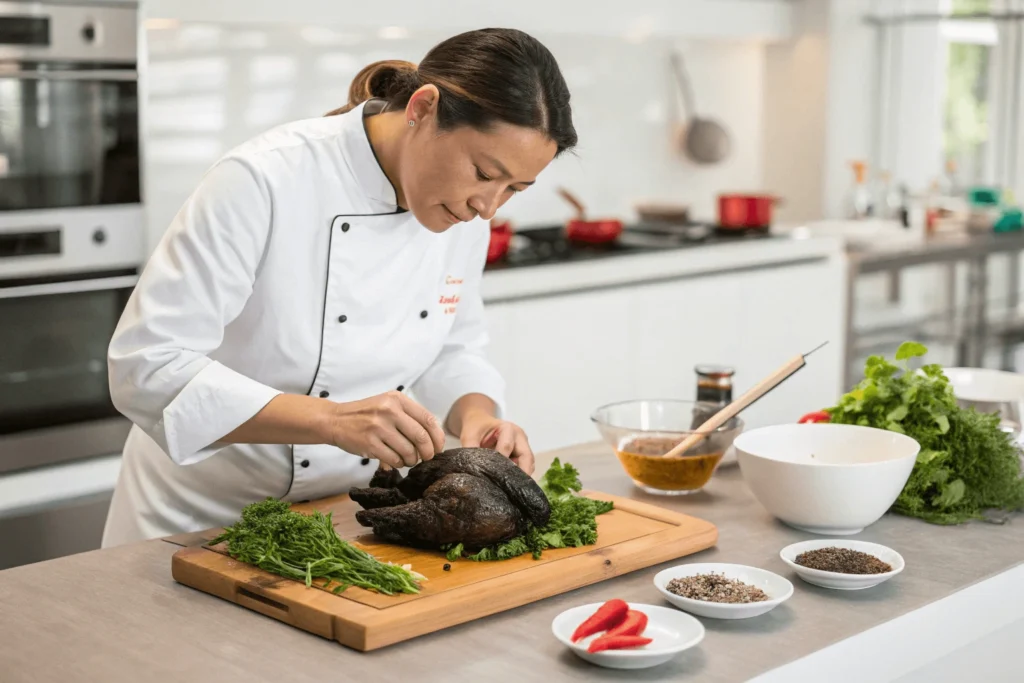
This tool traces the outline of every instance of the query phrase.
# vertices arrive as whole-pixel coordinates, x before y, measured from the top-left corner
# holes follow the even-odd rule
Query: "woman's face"
[[[416,123],[405,132],[398,179],[408,208],[422,225],[439,234],[459,222],[472,220],[478,216],[488,220],[517,192],[526,190],[553,159],[557,150],[556,143],[539,131],[501,123],[484,132],[465,126],[445,131],[438,130],[436,115],[437,90],[432,86],[424,86],[410,101],[406,111],[406,120],[412,119]]]

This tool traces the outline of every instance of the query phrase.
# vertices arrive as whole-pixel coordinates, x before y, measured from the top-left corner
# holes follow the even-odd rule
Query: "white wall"
[[[537,33],[557,56],[571,88],[580,143],[575,155],[562,158],[543,173],[536,187],[513,199],[502,212],[520,225],[551,223],[570,217],[572,211],[553,191],[560,183],[577,192],[593,216],[608,215],[631,219],[634,200],[649,198],[690,203],[697,217],[712,219],[717,191],[762,190],[764,49],[758,42],[676,41],[687,62],[701,113],[719,118],[734,136],[734,156],[716,168],[698,168],[676,154],[670,142],[678,119],[677,98],[669,68],[668,38],[623,38]],[[145,182],[150,241],[153,246],[206,167],[233,146],[273,125],[294,119],[321,115],[344,101],[351,78],[365,63],[382,58],[418,59],[448,32],[383,29],[350,31],[304,24],[220,24],[150,19],[146,29],[149,57],[146,86],[149,92],[144,115]]]
[[[783,199],[777,210],[778,220],[785,222],[798,222],[819,219],[823,216],[826,117],[829,77],[829,4],[820,0],[808,0],[800,4],[794,40],[766,47],[764,99],[764,174],[766,189]]]

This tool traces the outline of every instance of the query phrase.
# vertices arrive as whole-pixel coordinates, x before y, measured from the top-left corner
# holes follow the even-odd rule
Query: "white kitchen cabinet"
[[[748,389],[796,354],[809,351],[825,341],[829,344],[809,357],[806,366],[746,411],[743,416],[748,428],[795,421],[804,413],[832,405],[842,393],[842,363],[845,331],[843,314],[845,302],[845,278],[841,264],[824,261],[811,264],[769,269],[744,274],[738,279],[742,292],[736,309],[742,322],[742,344],[737,353],[736,395]]]
[[[737,360],[741,346],[741,321],[736,310],[740,290],[734,277],[726,274],[701,277],[631,287],[631,313],[629,327],[633,344],[632,364],[636,379],[636,398],[678,398],[690,400],[695,399],[695,381],[694,366],[699,363],[732,364]]]
[[[736,368],[735,397],[795,355],[826,341],[830,344],[810,358],[807,366],[743,414],[748,427],[794,421],[804,412],[831,405],[841,392],[844,287],[843,266],[839,260],[825,258],[644,283],[529,297],[487,304],[487,313],[492,339],[489,355],[508,381],[508,416],[526,429],[536,450],[548,450],[599,438],[588,418],[593,409],[605,403],[636,398],[695,398],[694,364],[703,363],[727,364]]]
[[[631,297],[626,288],[594,292],[569,294],[494,305],[486,309],[492,338],[489,356],[505,377],[508,386],[507,397],[509,416],[526,430],[535,449],[543,450],[593,440],[599,436],[589,419],[591,411],[599,405],[635,395],[630,334],[627,323]]]

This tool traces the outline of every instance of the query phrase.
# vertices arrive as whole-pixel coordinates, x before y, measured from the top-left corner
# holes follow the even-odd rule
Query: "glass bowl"
[[[735,417],[678,458],[660,458],[691,433],[718,410],[718,405],[700,402],[667,399],[621,401],[595,409],[591,418],[604,439],[611,445],[626,473],[641,490],[656,495],[684,495],[700,491],[711,478],[726,451],[744,428],[741,418]]]

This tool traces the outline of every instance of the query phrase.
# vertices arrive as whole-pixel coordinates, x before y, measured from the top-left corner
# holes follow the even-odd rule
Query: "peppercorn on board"
[[[706,521],[629,499],[593,492],[582,492],[589,497],[614,502],[614,510],[598,517],[598,541],[592,546],[548,550],[536,561],[529,554],[503,561],[474,562],[463,559],[451,563],[441,553],[382,543],[354,520],[359,506],[345,495],[294,506],[298,512],[333,512],[334,527],[340,536],[385,562],[407,566],[426,577],[419,593],[387,596],[353,586],[338,594],[273,574],[230,558],[221,547],[211,548],[206,543],[221,533],[219,529],[167,538],[168,542],[185,546],[172,557],[172,577],[179,582],[357,650],[369,651],[520,606],[607,579],[707,549],[717,543],[717,527]]]

